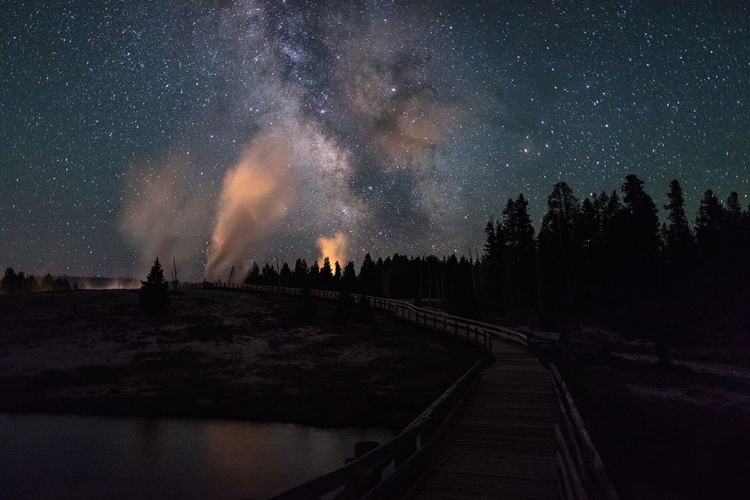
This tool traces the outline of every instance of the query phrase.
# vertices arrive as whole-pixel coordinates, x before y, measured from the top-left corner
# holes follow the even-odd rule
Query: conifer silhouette
[[[142,309],[149,314],[156,314],[165,312],[168,304],[168,291],[169,285],[164,276],[162,265],[157,256],[145,281],[141,281],[142,285],[139,292],[139,302]]]

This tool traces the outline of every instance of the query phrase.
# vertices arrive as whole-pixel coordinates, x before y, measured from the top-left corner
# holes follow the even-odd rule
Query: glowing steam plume
[[[294,176],[288,175],[295,160],[294,147],[285,134],[269,132],[255,138],[237,165],[225,174],[216,220],[208,253],[206,275],[211,279],[224,276],[230,267],[248,258],[262,241],[272,222],[284,216],[295,195]]]
[[[337,261],[343,269],[346,265],[346,250],[347,238],[342,232],[336,232],[333,238],[319,237],[316,244],[320,247],[321,254],[319,264],[321,268],[325,257],[329,257],[332,269]]]
[[[138,249],[139,258],[133,270],[135,276],[144,276],[157,256],[164,262],[170,262],[174,256],[179,264],[194,261],[205,247],[205,235],[210,229],[212,210],[211,192],[194,192],[189,183],[194,167],[186,158],[176,158],[157,167],[133,169],[127,176],[124,209],[120,223],[120,229],[128,243]]]

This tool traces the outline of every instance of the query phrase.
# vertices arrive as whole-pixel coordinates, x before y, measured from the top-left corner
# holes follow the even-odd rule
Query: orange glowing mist
[[[320,249],[321,253],[319,264],[322,266],[325,257],[329,257],[332,269],[337,261],[339,263],[342,269],[346,266],[346,248],[347,240],[346,235],[340,232],[336,232],[333,238],[322,237],[318,238],[317,243]]]
[[[127,242],[139,250],[139,259],[133,270],[136,276],[145,276],[156,257],[160,257],[163,262],[171,262],[174,257],[179,266],[197,257],[205,243],[205,235],[210,231],[213,203],[209,193],[196,193],[189,184],[194,166],[188,161],[188,157],[176,157],[161,165],[134,169],[126,176],[126,187],[124,209],[120,222],[120,228]]]
[[[238,164],[225,175],[216,221],[209,248],[206,275],[210,279],[225,275],[229,267],[246,259],[263,239],[271,223],[285,215],[288,207],[293,202],[296,190],[292,175],[287,175],[294,161],[294,148],[285,134],[276,134],[269,132],[254,139]]]

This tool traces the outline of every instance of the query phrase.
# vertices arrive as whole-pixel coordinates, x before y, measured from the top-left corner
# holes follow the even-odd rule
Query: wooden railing
[[[410,302],[373,296],[351,294],[350,299],[355,303],[359,303],[363,300],[368,300],[371,307],[388,312],[402,321],[421,326],[449,335],[461,338],[481,347],[487,351],[492,352],[492,339],[503,341],[524,348],[528,348],[528,337],[522,333],[495,325],[417,307]],[[181,283],[182,288],[214,288],[243,290],[291,296],[299,296],[303,290],[299,288],[263,285],[202,282],[200,283]],[[310,296],[330,300],[337,300],[340,292],[325,290],[309,290]]]
[[[577,408],[564,380],[554,364],[551,364],[551,370],[560,408],[564,419],[564,428],[556,427],[556,431],[559,447],[557,454],[556,466],[561,494],[561,498],[568,500],[601,499],[610,500],[619,500],[615,489],[610,480],[603,463],[585,427],[583,419]]]
[[[477,381],[481,372],[482,362],[477,362],[427,409],[393,439],[355,460],[331,472],[311,480],[275,496],[270,500],[307,500],[334,493],[335,499],[367,499],[392,498],[396,492],[403,491],[411,485],[423,471],[426,461],[426,452],[430,449],[439,430],[448,419],[470,387]],[[382,478],[383,470],[393,468],[388,477]]]
[[[336,470],[275,496],[272,500],[311,499],[339,490],[333,499],[363,499],[390,498],[389,493],[409,484],[423,468],[426,453],[435,441],[434,437],[460,403],[469,388],[478,381],[481,371],[479,361],[413,422],[391,441],[374,449],[360,458]],[[618,500],[618,496],[607,474],[601,459],[585,427],[583,420],[565,383],[556,367],[553,363],[550,367],[559,404],[564,420],[564,428],[556,426],[559,449],[557,453],[556,467],[561,497],[567,500],[599,499]],[[357,304],[366,298],[372,307],[388,312],[401,320],[461,338],[492,352],[492,340],[496,339],[526,349],[529,343],[526,335],[507,328],[420,308],[406,301],[351,294],[350,299]],[[298,296],[303,292],[299,288],[259,285],[202,282],[180,284],[184,288],[211,288],[243,290],[292,296]],[[321,290],[309,290],[310,296],[322,299],[337,300],[340,292]],[[380,481],[381,472],[390,464],[394,464],[394,470],[386,480]]]

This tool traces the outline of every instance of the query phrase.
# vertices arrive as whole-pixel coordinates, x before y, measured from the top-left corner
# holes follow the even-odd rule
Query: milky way
[[[505,201],[523,191],[538,224],[553,184],[565,179],[579,196],[620,187],[625,174],[636,173],[661,206],[671,178],[680,179],[692,214],[704,189],[712,189],[723,198],[736,189],[746,205],[750,194],[750,8],[746,2],[477,2],[394,2],[198,0],[191,2],[54,2],[46,7],[17,1],[4,7],[0,19],[0,264],[33,273],[138,276],[157,255],[165,261],[175,257],[186,278],[224,277],[232,265],[304,257],[310,263],[326,254],[343,261],[398,252],[410,255],[464,253],[481,246],[486,219],[500,215]]]

